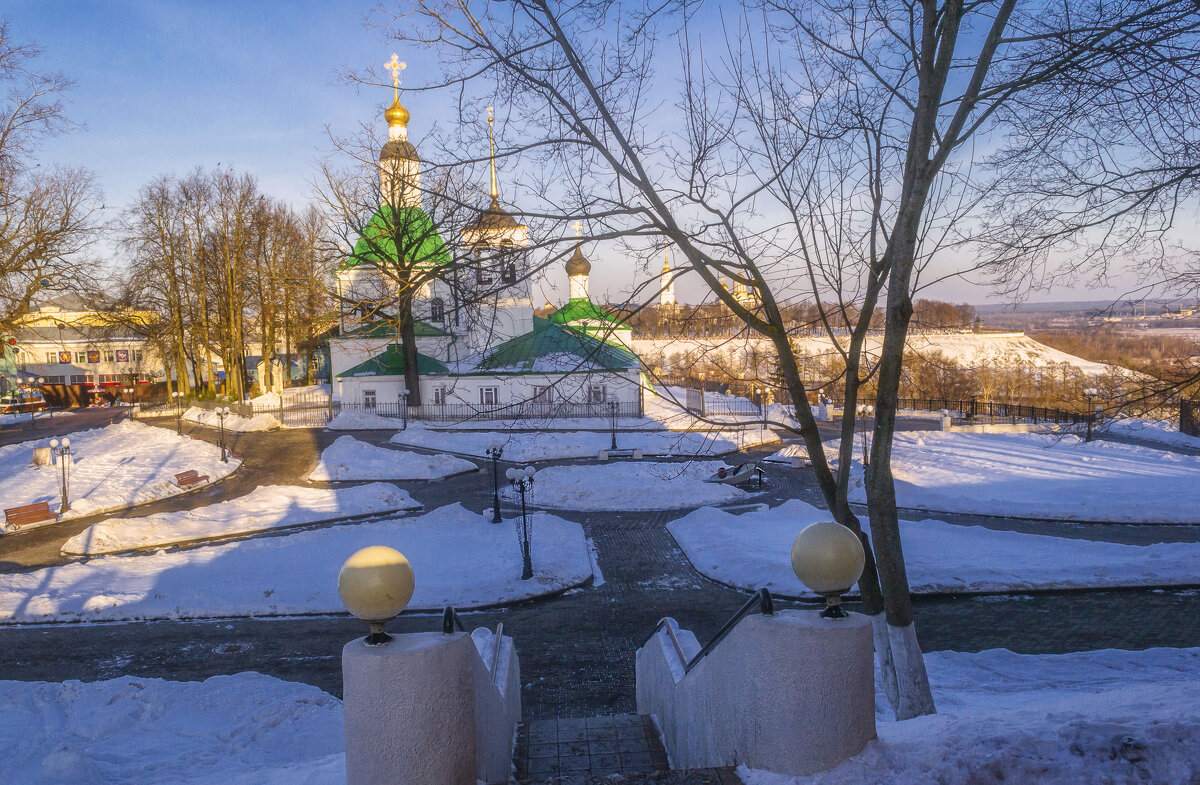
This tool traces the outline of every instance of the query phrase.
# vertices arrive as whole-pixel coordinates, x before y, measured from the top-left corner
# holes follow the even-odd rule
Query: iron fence
[[[1087,414],[1030,405],[974,400],[955,400],[944,398],[900,398],[897,405],[899,409],[906,409],[930,411],[946,411],[957,415],[961,418],[986,419],[994,421],[1072,424],[1086,423],[1090,419]]]
[[[609,418],[613,416],[611,404],[561,401],[545,403],[527,401],[502,406],[486,407],[463,403],[429,404],[418,406],[404,406],[402,411],[399,402],[379,402],[372,406],[356,403],[334,402],[332,407],[334,415],[344,411],[356,411],[387,418],[437,422],[461,422],[475,420],[489,421],[506,420],[528,420],[586,418]],[[617,402],[615,415],[619,418],[634,418],[643,416],[637,401]]]

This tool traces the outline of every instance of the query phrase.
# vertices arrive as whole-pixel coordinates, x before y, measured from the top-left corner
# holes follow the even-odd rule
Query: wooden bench
[[[181,487],[187,488],[192,486],[209,480],[209,476],[199,476],[195,470],[190,470],[175,475],[175,482]]]
[[[38,503],[12,508],[5,509],[5,515],[6,523],[16,527],[49,519],[57,519],[57,515],[50,510],[48,502],[43,501]]]

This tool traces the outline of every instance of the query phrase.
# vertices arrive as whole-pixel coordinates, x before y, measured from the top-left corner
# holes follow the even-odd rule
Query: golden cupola
[[[395,126],[406,127],[410,119],[410,112],[400,103],[397,90],[393,102],[385,111],[384,116],[389,127]]]

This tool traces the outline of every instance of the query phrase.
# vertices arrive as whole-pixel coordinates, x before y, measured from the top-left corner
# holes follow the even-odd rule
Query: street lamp
[[[183,393],[180,391],[172,391],[171,396],[177,418],[177,435],[182,435],[182,401]]]
[[[398,392],[398,403],[399,413],[402,419],[402,423],[401,430],[406,430],[407,424],[407,399],[409,395],[409,391],[406,389],[400,389]]]
[[[526,495],[532,488],[536,471],[533,466],[527,466],[522,469],[516,468],[511,468],[506,471],[506,476],[521,496],[521,524],[519,530],[520,543],[523,561],[522,575],[521,579],[525,580],[533,578],[533,571],[531,559],[531,552],[530,533],[526,505]]]
[[[610,395],[605,402],[605,406],[610,414],[611,440],[611,445],[610,450],[618,450],[616,438],[617,422],[619,410],[619,400],[614,396]]]
[[[227,407],[217,407],[214,413],[219,418],[219,444],[221,451],[221,461],[227,464],[228,458],[225,443],[225,435],[224,424],[225,418],[231,414],[231,410]]]
[[[796,536],[791,549],[791,561],[794,572],[803,584],[826,599],[826,606],[820,615],[826,619],[845,619],[848,615],[840,607],[841,595],[847,592],[859,578],[865,565],[865,552],[860,538],[846,527],[831,520],[810,524]]]
[[[493,472],[494,497],[493,506],[493,514],[492,523],[500,523],[502,520],[500,510],[500,503],[498,493],[498,462],[503,454],[503,445],[498,439],[488,444],[485,451],[486,456],[492,460]]]
[[[1100,392],[1096,389],[1090,387],[1083,390],[1086,401],[1086,433],[1085,442],[1092,442],[1093,434],[1093,427],[1095,419],[1095,415],[1092,410],[1092,399],[1098,396]],[[1095,408],[1098,410],[1102,407],[1098,406]]]
[[[61,466],[61,493],[60,516],[69,510],[69,471],[68,464],[71,454],[69,437],[64,437],[60,443],[58,439],[51,439],[50,444],[51,451]]]
[[[415,585],[415,577],[410,564],[403,554],[387,546],[368,546],[352,554],[342,566],[338,578],[338,593],[344,605],[351,614],[368,623],[369,633],[364,642],[370,646],[384,645],[394,639],[385,631],[386,622],[399,614],[412,598]]]

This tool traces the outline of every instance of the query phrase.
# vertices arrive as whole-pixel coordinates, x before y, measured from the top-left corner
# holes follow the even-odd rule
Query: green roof
[[[394,321],[383,319],[370,322],[342,333],[340,337],[347,338],[389,338],[396,335],[396,326]],[[440,337],[448,334],[443,330],[424,321],[416,320],[414,324],[414,332],[416,337]]]
[[[346,269],[366,265],[380,267],[393,263],[398,257],[396,246],[397,235],[401,238],[401,248],[407,261],[414,265],[439,266],[449,264],[451,259],[443,240],[427,213],[418,206],[402,207],[393,219],[393,211],[390,205],[383,205],[372,215],[350,255],[340,267]]]
[[[559,324],[564,324],[591,319],[612,323],[616,329],[632,329],[620,323],[618,319],[598,307],[586,298],[572,298],[563,306],[547,316],[550,321]]]
[[[486,372],[535,373],[568,372],[589,363],[608,371],[623,371],[638,367],[641,363],[636,355],[623,347],[605,342],[581,332],[556,324],[546,319],[534,317],[532,331],[506,341],[487,354],[479,365],[478,370]]]
[[[404,376],[405,369],[402,350],[398,345],[390,344],[384,352],[339,374],[337,378],[367,376]],[[417,353],[417,369],[419,374],[426,375],[448,374],[449,370],[443,363],[426,355]]]

